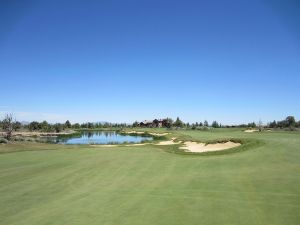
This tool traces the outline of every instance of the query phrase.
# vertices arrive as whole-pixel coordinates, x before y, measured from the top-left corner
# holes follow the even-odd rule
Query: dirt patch
[[[193,142],[185,142],[183,147],[180,147],[180,149],[182,149],[188,152],[200,152],[198,153],[204,152],[219,151],[236,147],[240,146],[242,144],[229,141],[230,142],[219,143],[213,144],[209,144]]]

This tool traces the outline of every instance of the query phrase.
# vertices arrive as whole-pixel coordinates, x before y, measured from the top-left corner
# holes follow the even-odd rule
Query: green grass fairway
[[[136,225],[181,224],[185,225],[200,224],[241,224],[245,225],[266,224],[278,225],[287,224],[300,224],[300,133],[278,132],[248,133],[233,129],[219,129],[214,131],[174,131],[174,135],[186,139],[208,141],[225,138],[238,138],[252,140],[260,140],[264,143],[246,151],[222,155],[199,156],[174,154],[167,151],[168,146],[158,146],[150,145],[134,147],[115,147],[111,148],[30,143],[0,145],[0,225],[42,225],[46,224],[71,225],[83,224],[90,225],[110,224],[114,225],[121,224]]]

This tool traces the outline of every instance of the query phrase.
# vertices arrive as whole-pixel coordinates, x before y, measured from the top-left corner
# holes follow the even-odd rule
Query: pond
[[[144,136],[136,136],[120,134],[118,132],[114,131],[84,131],[77,134],[72,135],[68,136],[61,136],[54,138],[48,140],[55,143],[64,144],[114,144],[133,143],[141,143],[147,141],[152,141],[154,137]]]

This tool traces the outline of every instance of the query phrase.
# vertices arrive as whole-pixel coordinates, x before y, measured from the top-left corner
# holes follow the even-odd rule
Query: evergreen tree
[[[209,126],[208,121],[206,119],[204,122],[204,126],[207,127]]]

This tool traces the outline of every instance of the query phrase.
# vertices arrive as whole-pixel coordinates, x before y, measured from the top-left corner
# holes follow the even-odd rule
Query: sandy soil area
[[[249,130],[245,130],[244,132],[249,133],[258,132],[260,130],[255,129],[251,130],[253,129],[247,129]]]
[[[129,134],[144,134],[145,132],[140,131],[142,132],[136,131],[129,131],[124,133]]]
[[[170,133],[149,133],[150,135],[159,137],[168,135]]]
[[[187,151],[188,152],[206,152],[215,151],[219,151],[232,148],[237,147],[241,145],[240,143],[236,143],[229,141],[230,142],[211,144],[200,143],[194,142],[185,142],[183,147],[180,147],[180,149],[183,149]]]
[[[138,144],[134,144],[124,145],[127,147],[142,146],[143,146],[147,144],[145,143],[142,143]]]
[[[94,144],[89,146],[93,147],[117,147],[120,145],[98,145],[97,145]]]
[[[175,141],[176,138],[172,138],[171,140],[167,141],[162,141],[157,144],[154,145],[171,145],[180,144],[181,142],[182,141],[176,142]]]

